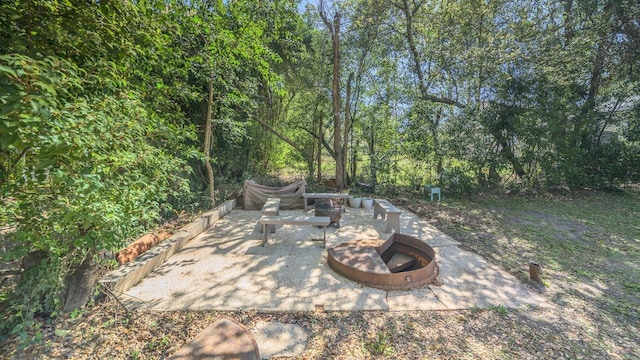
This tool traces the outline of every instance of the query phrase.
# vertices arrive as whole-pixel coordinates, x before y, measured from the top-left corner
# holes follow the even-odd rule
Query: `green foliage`
[[[462,165],[458,164],[459,165],[452,165],[443,171],[440,181],[438,182],[441,187],[445,189],[447,193],[462,195],[470,194],[478,191],[478,184],[472,176],[472,175],[469,171],[465,171]]]
[[[44,260],[37,266],[22,273],[20,280],[13,294],[8,308],[3,315],[3,322],[0,334],[7,335],[18,335],[28,342],[38,340],[35,338],[28,338],[27,333],[39,324],[33,318],[38,316],[55,316],[58,309],[61,305],[60,291],[64,288],[64,273],[56,270],[69,266],[69,255],[65,258],[59,257],[50,257]]]
[[[3,97],[4,102],[22,105],[2,118],[3,141],[2,152],[6,159],[3,192],[16,202],[13,218],[20,221],[19,235],[29,228],[29,232],[51,233],[52,238],[76,238],[59,250],[66,252],[82,244],[98,249],[112,249],[142,226],[156,220],[160,201],[165,200],[168,193],[180,190],[180,183],[173,180],[173,172],[182,167],[181,162],[153,144],[168,140],[176,133],[154,114],[146,111],[134,92],[98,95],[82,93],[80,84],[85,80],[73,75],[81,72],[73,65],[63,60],[50,58],[43,61],[35,61],[19,56],[3,56],[0,60],[21,75],[4,83],[16,95]],[[75,86],[81,95],[71,96],[55,89],[69,89]],[[58,247],[50,248],[43,245],[42,250],[56,251]],[[37,251],[41,246],[25,246]],[[60,228],[59,221],[70,223]],[[23,239],[28,242],[33,233]],[[8,223],[10,219],[4,216],[3,221]],[[51,86],[39,86],[40,82]]]
[[[61,304],[65,278],[85,259],[103,250],[115,251],[143,231],[183,210],[193,211],[209,208],[212,201],[203,194],[207,184],[202,169],[202,160],[212,161],[224,182],[217,195],[223,198],[236,195],[231,182],[245,172],[252,143],[247,135],[257,131],[251,120],[265,92],[275,91],[282,81],[273,68],[299,51],[295,2],[259,3],[247,1],[100,2],[31,0],[0,3],[0,35],[0,166],[0,224],[16,228],[9,236],[10,251],[2,255],[2,262],[19,259],[37,250],[46,253],[45,260],[22,277],[13,294],[2,293],[8,309],[2,316],[2,333],[27,331],[35,314],[55,315]],[[215,135],[211,159],[204,159],[199,134],[204,123],[209,82],[214,87],[213,121]]]
[[[74,309],[69,315],[70,318],[73,319],[77,318],[81,316],[83,312],[81,309]]]
[[[366,85],[365,94],[387,86],[392,96],[365,96],[359,108],[362,115],[388,102],[390,97],[401,95],[399,104],[394,107],[394,121],[405,134],[400,144],[401,152],[392,162],[407,158],[435,169],[441,175],[443,159],[454,159],[463,165],[465,174],[473,176],[464,187],[476,186],[515,188],[531,191],[557,186],[573,188],[598,184],[609,187],[633,180],[634,162],[626,162],[634,148],[637,111],[607,110],[607,103],[625,104],[627,108],[637,102],[638,78],[632,69],[637,67],[637,24],[630,20],[640,14],[640,8],[633,2],[623,1],[607,6],[597,3],[569,3],[564,7],[555,2],[521,3],[510,1],[451,3],[434,5],[430,2],[389,1],[383,4],[363,0],[349,3],[354,9],[354,31],[363,34],[373,32],[379,47],[370,47],[370,57],[378,60],[367,69],[373,81]],[[599,144],[599,131],[616,125],[629,142],[616,148]],[[387,68],[385,74],[382,64],[399,61],[409,65],[395,69]],[[375,177],[385,177],[394,167],[378,168]],[[384,138],[387,128],[375,131],[376,136]],[[383,114],[377,113],[374,121],[386,121]],[[559,23],[554,15],[565,19]],[[636,112],[635,117],[623,113]]]
[[[170,342],[167,336],[163,336],[162,338],[158,340],[159,339],[154,338],[147,344],[147,348],[152,351],[154,351],[158,349],[166,349],[170,346]]]
[[[249,170],[250,160],[263,154],[260,148],[265,147],[264,141],[269,139],[261,126],[256,126],[253,117],[264,118],[263,106],[268,109],[279,95],[282,87],[282,78],[274,69],[297,54],[299,47],[297,28],[299,20],[294,4],[290,1],[257,3],[252,1],[231,1],[227,3],[219,2],[212,6],[207,1],[193,1],[188,3],[172,2],[167,22],[178,28],[166,32],[166,36],[173,36],[172,31],[178,31],[180,36],[172,38],[171,46],[184,65],[188,84],[184,91],[190,95],[183,98],[181,103],[190,121],[203,133],[207,109],[208,88],[211,81],[213,89],[212,117],[214,138],[210,161],[216,165],[217,175],[240,179],[243,173]],[[198,191],[206,188],[206,179],[199,175],[204,172],[204,166],[201,162],[196,165],[196,176],[194,180]],[[165,76],[154,82],[171,91],[172,81]],[[257,162],[266,161],[258,157]],[[273,121],[267,116],[265,120]]]
[[[509,313],[509,309],[504,306],[500,304],[497,305],[493,305],[489,308],[497,314],[501,316],[504,316],[508,314]]]
[[[249,173],[256,175],[282,171],[314,175],[316,154],[328,159],[336,154],[329,140],[335,132],[330,96],[332,44],[316,11],[307,13],[303,24],[294,1],[149,1],[11,0],[0,2],[0,201],[0,223],[16,229],[9,237],[11,251],[2,255],[3,261],[17,260],[34,251],[43,251],[49,256],[21,279],[13,295],[4,290],[0,297],[9,307],[3,318],[3,332],[27,330],[35,314],[56,314],[65,277],[85,259],[102,250],[116,250],[135,235],[182,210],[196,211],[210,206],[204,162],[214,165],[217,199],[235,196],[235,183]],[[334,3],[345,19],[341,40],[341,89],[351,79],[351,141],[343,147],[349,151],[350,179],[373,185],[366,192],[404,184],[414,189],[425,183],[437,183],[448,194],[469,194],[483,187],[535,190],[553,187],[613,187],[640,179],[640,150],[637,97],[640,82],[637,53],[640,6],[631,1],[579,3],[491,1],[450,3],[357,0]],[[209,108],[214,136],[208,150],[202,140]],[[620,142],[601,143],[599,133],[613,128],[621,134]],[[318,165],[327,171],[333,164]],[[325,142],[318,150],[318,136]]]
[[[133,360],[141,359],[140,358],[140,352],[139,350],[135,350],[130,354],[129,358]]]
[[[89,255],[101,250],[117,250],[124,242],[158,220],[161,208],[170,194],[177,194],[185,190],[184,183],[177,175],[186,170],[184,161],[171,155],[163,146],[181,135],[142,104],[134,90],[104,93],[86,92],[85,84],[94,82],[93,77],[69,61],[53,57],[37,60],[22,55],[2,55],[0,59],[2,74],[0,85],[3,89],[0,101],[6,105],[0,121],[2,172],[0,186],[4,205],[0,211],[0,223],[16,226],[16,231],[11,234],[12,250],[2,255],[4,261],[23,258],[29,252],[41,250],[46,252],[48,261],[33,269],[35,275],[23,275],[12,306],[13,315],[26,319],[36,312],[54,313],[61,303],[57,297],[63,288],[65,275]],[[4,325],[9,326],[15,322],[5,317]],[[109,81],[100,75],[102,83]]]
[[[372,355],[377,356],[392,356],[396,353],[392,343],[390,343],[389,334],[386,330],[378,333],[375,339],[371,341],[365,342],[365,347]]]

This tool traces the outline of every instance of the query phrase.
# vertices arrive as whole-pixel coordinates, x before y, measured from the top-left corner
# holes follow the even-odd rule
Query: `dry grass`
[[[532,359],[640,359],[640,297],[640,191],[632,190],[619,194],[591,194],[569,198],[517,199],[484,199],[446,202],[435,204],[419,200],[408,201],[408,207],[462,243],[463,248],[481,255],[527,282],[528,261],[535,260],[544,265],[543,284],[536,287],[555,305],[551,308],[508,309],[501,307],[442,312],[328,312],[279,314],[251,312],[138,312],[127,314],[112,301],[100,302],[73,317],[69,314],[40,323],[41,342],[18,352],[15,340],[0,346],[1,353],[9,357],[29,359],[99,359],[162,359],[173,353],[219,317],[228,315],[250,328],[260,321],[276,321],[301,325],[309,334],[309,343],[301,359]]]

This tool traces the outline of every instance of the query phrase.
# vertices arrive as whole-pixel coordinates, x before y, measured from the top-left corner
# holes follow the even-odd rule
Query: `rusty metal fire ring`
[[[387,290],[406,290],[426,285],[434,281],[438,273],[438,269],[433,248],[424,242],[412,236],[395,233],[387,240],[377,239],[357,239],[348,241],[328,250],[328,263],[332,269],[342,276],[367,286]]]

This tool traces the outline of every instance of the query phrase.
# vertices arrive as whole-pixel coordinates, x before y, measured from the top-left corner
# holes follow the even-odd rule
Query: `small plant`
[[[106,321],[102,324],[103,329],[104,328],[108,328],[112,327],[115,323],[115,321],[114,319],[110,319]]]
[[[168,347],[170,343],[169,338],[166,336],[165,336],[160,340],[159,344],[164,348]]]
[[[155,338],[151,340],[151,341],[147,346],[149,350],[154,351],[158,345],[156,340]]]
[[[388,332],[384,331],[380,333],[379,332],[376,340],[370,342],[366,342],[365,345],[367,349],[372,355],[379,356],[379,355],[386,356],[391,356],[395,354],[395,350],[389,341],[389,337]]]
[[[164,337],[158,340],[159,339],[152,339],[150,343],[148,345],[148,349],[152,351],[154,351],[157,349],[166,348],[169,346],[170,342],[168,337],[164,335]]]
[[[83,314],[83,310],[79,308],[75,308],[69,315],[70,319],[74,319],[79,317]]]
[[[499,304],[498,305],[494,305],[490,307],[490,309],[500,316],[504,316],[508,314],[509,310],[504,306]]]
[[[131,353],[130,357],[131,358],[129,359],[136,360],[140,359],[140,351],[136,350],[135,350]]]

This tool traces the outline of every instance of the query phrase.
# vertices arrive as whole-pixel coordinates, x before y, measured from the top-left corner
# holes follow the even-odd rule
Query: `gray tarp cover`
[[[261,185],[252,180],[246,180],[243,187],[244,207],[245,210],[252,210],[261,209],[268,198],[280,198],[280,209],[287,209],[302,208],[304,204],[303,194],[305,193],[305,188],[306,184],[305,180],[301,180],[283,187],[277,188]]]

